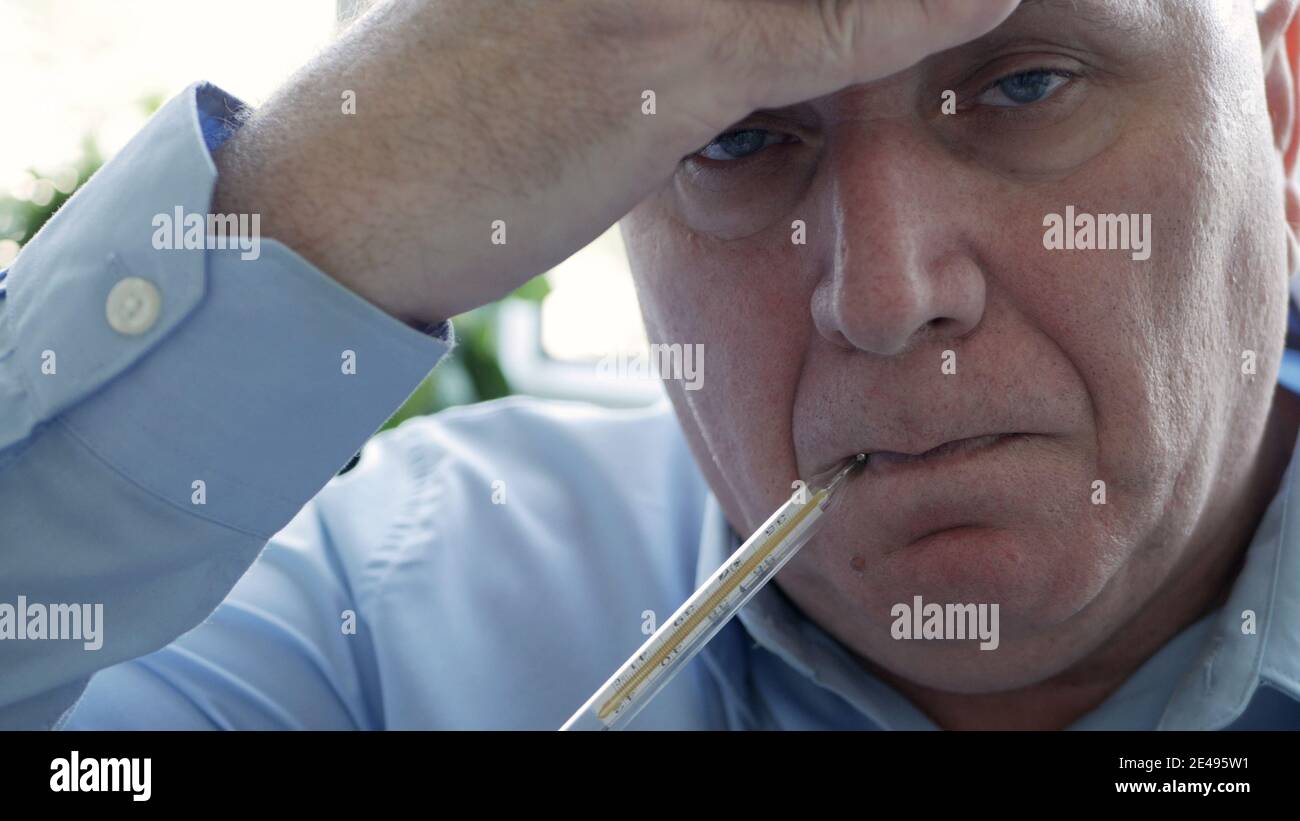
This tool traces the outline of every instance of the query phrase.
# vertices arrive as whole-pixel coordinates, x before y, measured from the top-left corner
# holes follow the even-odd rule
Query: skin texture
[[[1273,390],[1284,337],[1296,190],[1288,185],[1294,97],[1289,58],[1278,46],[1289,8],[1257,15],[1249,3],[1080,1],[1023,7],[989,37],[930,58],[902,73],[740,122],[784,139],[742,159],[687,158],[671,180],[621,223],[651,341],[704,344],[704,390],[665,381],[697,458],[737,532],[748,534],[790,495],[792,483],[858,451],[921,452],[949,441],[989,434],[1032,434],[956,456],[871,469],[851,486],[827,526],[775,580],[793,602],[946,727],[1061,727],[1096,705],[1175,632],[1219,601],[1286,464],[1296,433],[1294,402]],[[999,603],[1001,644],[990,652],[969,641],[895,641],[890,607],[917,595],[932,603]],[[1042,219],[1069,206],[1080,212],[1152,214],[1153,253],[1144,263],[1121,251],[1045,250]],[[1014,109],[979,105],[982,89],[1003,75],[1046,68],[1076,75],[1040,102]],[[957,91],[959,113],[944,116],[937,106],[944,88]],[[1257,374],[1240,372],[1244,350],[1256,351]],[[807,223],[807,244],[792,243],[793,220]],[[941,373],[943,351],[956,352],[957,374]],[[1106,482],[1106,504],[1093,504],[1093,481]]]
[[[262,214],[263,229],[381,308],[404,320],[433,322],[498,298],[583,245],[620,217],[651,342],[704,345],[703,389],[666,384],[694,453],[735,530],[748,534],[791,494],[791,484],[859,451],[915,453],[984,434],[1021,434],[993,446],[901,465],[875,456],[823,530],[775,580],[796,605],[945,727],[1064,727],[1099,703],[1178,630],[1221,601],[1289,457],[1298,426],[1294,399],[1274,388],[1285,332],[1287,273],[1296,269],[1295,50],[1284,46],[1297,1],[1290,0],[1078,0],[552,0],[389,0],[298,74],[220,149],[214,212]],[[999,604],[1000,644],[894,641],[891,607],[919,595],[927,602]],[[1147,262],[1122,251],[1048,251],[1042,242],[1045,215],[1077,212],[1151,214],[1153,249]],[[1010,108],[994,92],[1003,77],[1042,69],[1066,78],[1039,102]],[[772,135],[765,150],[730,164],[700,148],[736,126]],[[357,116],[339,117],[340,90],[356,91]],[[509,224],[508,245],[488,242],[495,219]],[[641,113],[644,89],[657,92],[658,114]],[[942,113],[943,91],[955,91],[958,113]],[[1241,373],[1244,350],[1255,351],[1255,374]],[[793,221],[806,224],[806,244],[792,243]],[[1105,482],[1106,504],[1093,504],[1095,481]],[[956,374],[942,373],[945,351],[955,354]]]

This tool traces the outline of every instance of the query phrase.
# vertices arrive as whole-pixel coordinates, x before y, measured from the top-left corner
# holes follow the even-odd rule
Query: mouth
[[[913,465],[952,462],[964,457],[1027,437],[1029,434],[1015,432],[1013,433],[993,434],[953,440],[919,453],[910,453],[879,450],[875,451],[863,451],[867,454],[866,471],[877,472]]]

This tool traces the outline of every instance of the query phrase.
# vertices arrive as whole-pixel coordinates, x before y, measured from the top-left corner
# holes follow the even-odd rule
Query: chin
[[[824,545],[791,565],[794,575],[782,574],[782,586],[803,609],[855,652],[918,684],[954,692],[989,692],[1026,686],[1058,673],[1092,649],[1079,646],[1078,630],[1069,627],[1103,591],[1112,574],[1108,556],[1096,546],[1110,542],[1101,535],[1078,528],[1023,529],[965,526],[939,530],[904,546],[886,546],[856,572],[848,559],[863,552],[862,546]],[[942,611],[942,635],[927,634],[935,625],[936,607]]]
[[[786,586],[820,623],[848,628],[848,620],[832,611],[870,613],[871,631],[888,633],[892,607],[903,604],[911,606],[918,595],[924,604],[953,605],[997,605],[1003,636],[1031,636],[1050,631],[1080,614],[1104,588],[1114,568],[1106,553],[1097,546],[1110,542],[1081,528],[1056,528],[1030,529],[961,525],[933,532],[905,545],[862,545],[840,540],[815,546],[792,562]]]

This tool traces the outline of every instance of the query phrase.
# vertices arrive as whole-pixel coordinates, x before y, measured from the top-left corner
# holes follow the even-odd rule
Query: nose
[[[986,281],[975,250],[970,192],[962,193],[958,184],[963,168],[941,148],[901,128],[863,126],[828,147],[827,199],[832,243],[825,266],[827,270],[811,298],[815,326],[820,334],[837,345],[886,356],[902,354],[928,339],[954,339],[967,335],[979,324],[985,309]]]

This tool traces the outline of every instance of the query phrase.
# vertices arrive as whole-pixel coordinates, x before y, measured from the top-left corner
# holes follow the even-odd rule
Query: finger
[[[851,82],[868,82],[910,66],[927,56],[976,39],[1002,23],[1020,4],[1021,0],[817,0],[818,14],[826,31],[827,47],[847,67]]]
[[[753,33],[752,54],[757,69],[754,76],[764,85],[762,106],[786,105],[833,92],[850,85],[871,82],[909,67],[930,55],[976,39],[999,25],[1015,10],[1022,0],[790,0],[781,3],[759,2],[749,6],[747,28]]]

